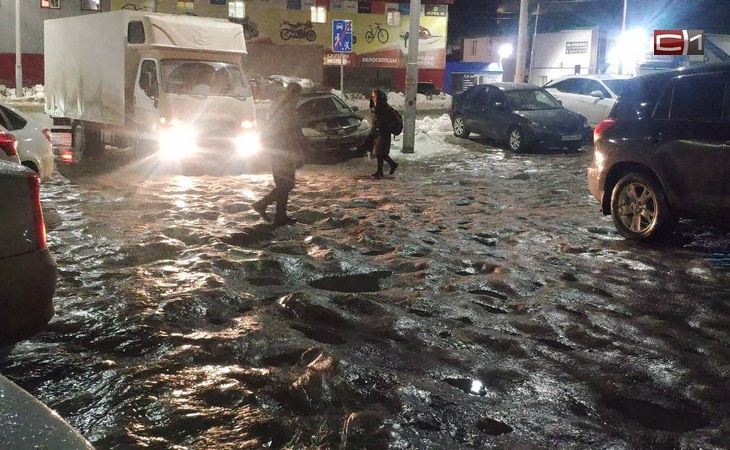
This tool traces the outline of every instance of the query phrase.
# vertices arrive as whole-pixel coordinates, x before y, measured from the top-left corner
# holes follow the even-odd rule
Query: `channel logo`
[[[654,55],[704,55],[704,32],[701,30],[654,30],[654,34],[653,45]]]

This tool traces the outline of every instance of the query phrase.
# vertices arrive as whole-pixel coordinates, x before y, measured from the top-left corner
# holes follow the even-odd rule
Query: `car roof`
[[[601,74],[577,74],[565,75],[554,78],[551,82],[561,81],[562,80],[576,78],[603,80],[627,79],[632,78],[632,75],[624,74],[608,74],[605,73]]]
[[[542,89],[541,87],[533,84],[527,83],[503,82],[492,82],[494,83],[482,84],[477,86],[493,86],[504,91],[521,90],[527,90]]]

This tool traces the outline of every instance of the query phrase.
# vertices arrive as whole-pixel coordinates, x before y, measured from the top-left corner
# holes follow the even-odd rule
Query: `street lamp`
[[[504,72],[502,61],[507,58],[512,55],[513,49],[513,45],[508,43],[504,44],[503,44],[498,48],[499,62],[502,72]]]

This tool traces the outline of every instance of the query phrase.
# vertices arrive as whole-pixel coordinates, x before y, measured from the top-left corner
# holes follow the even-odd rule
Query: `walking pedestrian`
[[[383,177],[383,163],[387,162],[390,167],[389,175],[395,174],[398,164],[389,156],[391,141],[391,135],[393,131],[393,123],[394,119],[393,115],[392,108],[387,102],[387,94],[383,91],[377,88],[372,90],[370,98],[371,124],[370,133],[366,139],[364,146],[377,158],[377,171],[371,175],[375,179],[379,179]]]
[[[301,146],[300,138],[302,133],[297,120],[297,103],[301,96],[302,88],[300,84],[292,82],[288,84],[284,94],[278,104],[269,115],[261,134],[262,145],[270,160],[275,187],[267,194],[259,200],[253,203],[252,207],[264,220],[268,221],[267,207],[272,203],[276,202],[276,214],[274,220],[275,226],[291,225],[298,221],[287,214],[287,207],[289,195],[295,184],[295,171],[304,165],[304,156]]]

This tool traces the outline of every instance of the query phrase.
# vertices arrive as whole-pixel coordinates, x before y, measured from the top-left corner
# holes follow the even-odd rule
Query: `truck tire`
[[[103,148],[103,144],[101,140],[101,129],[92,125],[91,123],[82,121],[74,121],[72,128],[72,146],[74,150],[74,159],[78,161],[88,158],[92,158],[102,153]]]

